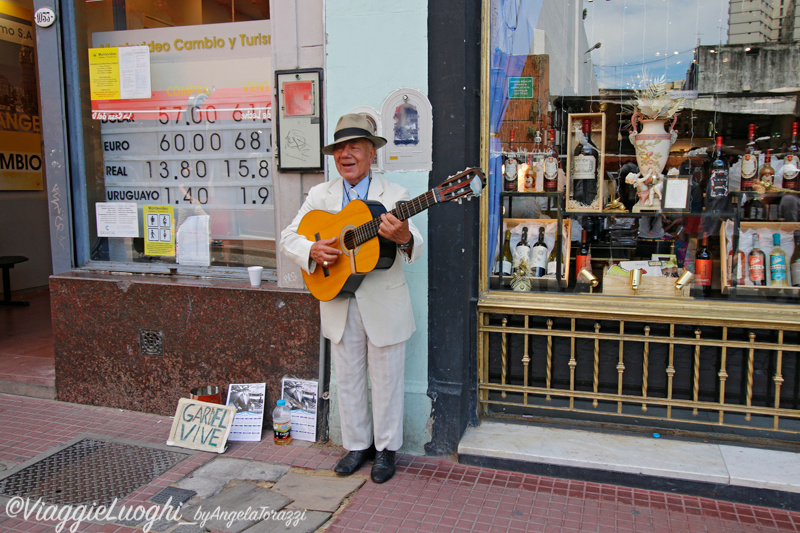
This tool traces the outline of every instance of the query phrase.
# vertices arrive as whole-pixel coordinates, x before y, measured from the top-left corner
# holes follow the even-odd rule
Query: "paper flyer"
[[[139,237],[139,230],[137,204],[133,203],[112,202],[97,202],[95,205],[96,211],[97,237]]]
[[[291,410],[291,435],[293,439],[316,442],[317,413],[317,398],[318,384],[316,380],[306,380],[284,377],[282,381],[282,396]]]
[[[143,208],[143,216],[145,247],[145,255],[158,256],[175,256],[174,217],[173,206],[146,205]]]
[[[176,236],[176,262],[183,265],[204,266],[210,266],[210,250],[209,246],[210,234],[210,215],[194,215],[188,217],[178,228]]]
[[[266,387],[266,383],[253,383],[249,384],[230,384],[226,404],[236,408],[231,430],[228,440],[233,441],[261,441],[264,419],[264,403]]]

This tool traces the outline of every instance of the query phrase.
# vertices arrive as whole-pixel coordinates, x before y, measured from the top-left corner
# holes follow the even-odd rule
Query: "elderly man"
[[[349,451],[336,465],[335,472],[345,475],[352,474],[370,459],[375,458],[370,477],[375,483],[384,483],[395,473],[395,453],[402,445],[403,421],[405,344],[415,330],[409,290],[404,276],[403,263],[410,263],[420,257],[423,241],[419,231],[408,221],[401,221],[389,212],[381,215],[379,235],[394,242],[403,261],[395,260],[391,268],[373,271],[366,275],[352,297],[339,297],[320,304],[322,332],[331,342],[332,357],[339,387],[339,407],[343,445]],[[377,149],[386,144],[386,139],[376,136],[371,122],[359,114],[345,114],[336,124],[334,142],[322,148],[324,154],[333,156],[340,177],[312,188],[294,220],[281,234],[281,251],[307,272],[344,260],[336,238],[311,241],[297,232],[302,217],[311,210],[338,212],[349,202],[357,199],[378,200],[389,210],[411,197],[406,189],[370,172]],[[367,375],[371,383],[372,409],[370,414]]]

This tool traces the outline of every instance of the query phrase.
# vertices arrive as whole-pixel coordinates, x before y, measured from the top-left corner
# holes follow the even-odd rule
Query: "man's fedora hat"
[[[339,120],[336,126],[334,134],[334,142],[323,147],[320,151],[326,155],[332,155],[337,144],[359,138],[367,138],[377,149],[383,146],[388,142],[385,138],[375,135],[375,131],[371,122],[361,114],[353,113],[343,115]]]

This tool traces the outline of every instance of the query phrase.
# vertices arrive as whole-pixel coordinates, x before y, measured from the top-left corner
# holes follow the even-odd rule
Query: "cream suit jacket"
[[[398,250],[397,258],[389,269],[373,271],[366,275],[355,294],[367,335],[375,346],[387,346],[408,340],[415,330],[415,325],[410,295],[403,268],[403,262],[411,263],[420,257],[423,247],[423,239],[417,228],[409,220],[409,228],[413,236],[414,242],[411,256]],[[343,178],[313,186],[293,222],[282,231],[280,248],[283,253],[301,268],[312,274],[317,265],[310,257],[310,250],[313,242],[298,234],[297,229],[304,215],[312,210],[322,210],[332,213],[341,212],[343,196]],[[339,297],[327,302],[320,302],[321,324],[323,334],[334,343],[340,342],[344,330],[348,308],[348,298]],[[404,187],[377,176],[372,178],[367,199],[379,201],[389,210],[393,209],[398,201],[410,200],[409,192]]]

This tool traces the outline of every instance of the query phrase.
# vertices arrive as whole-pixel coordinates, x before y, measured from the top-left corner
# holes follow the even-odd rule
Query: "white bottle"
[[[288,444],[292,441],[291,432],[291,410],[286,406],[284,398],[277,401],[277,405],[273,410],[272,414],[274,437],[274,443],[278,445],[283,445]]]

